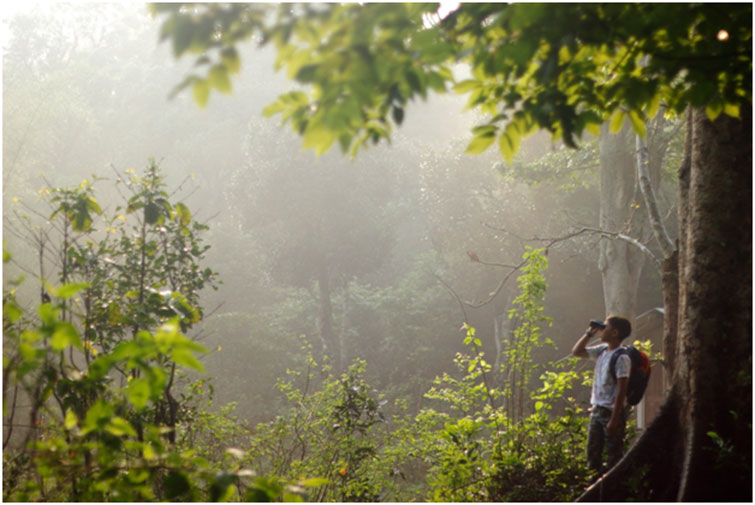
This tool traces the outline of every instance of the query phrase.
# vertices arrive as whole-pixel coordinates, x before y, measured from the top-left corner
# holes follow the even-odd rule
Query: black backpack
[[[631,405],[636,405],[641,401],[648,384],[651,371],[651,366],[648,356],[643,352],[631,345],[627,346],[620,346],[613,354],[610,359],[609,366],[609,370],[615,381],[616,379],[616,373],[615,369],[617,360],[620,355],[626,354],[630,357],[631,367],[627,391],[627,402]]]

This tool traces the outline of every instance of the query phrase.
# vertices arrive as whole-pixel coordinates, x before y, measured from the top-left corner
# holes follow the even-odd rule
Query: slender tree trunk
[[[685,161],[680,170],[680,234],[676,277],[673,273],[676,254],[666,259],[664,276],[666,319],[679,317],[665,325],[667,357],[672,365],[672,390],[660,414],[618,465],[584,493],[580,499],[586,501],[662,500],[705,501],[752,501],[752,128],[752,110],[744,110],[742,120],[723,116],[711,123],[703,110],[691,110]]]
[[[631,141],[632,135],[627,125],[617,134],[611,134],[604,124],[600,137],[600,229],[615,232],[622,232],[641,240],[647,220],[637,208],[637,185],[634,150]],[[637,291],[645,259],[644,255],[633,246],[625,241],[602,239],[600,243],[599,269],[602,275],[605,309],[606,314],[621,315],[631,319],[635,315]]]
[[[648,210],[649,222],[658,243],[661,248],[664,257],[670,256],[676,249],[667,232],[661,216],[654,189],[651,179],[649,164],[649,152],[646,140],[638,135],[636,137],[637,161],[637,168],[639,184],[645,205]]]
[[[331,298],[331,287],[329,270],[326,262],[322,260],[318,274],[319,303],[318,326],[322,348],[323,356],[328,356],[332,361],[334,372],[340,372],[340,353],[335,344],[335,337],[333,327],[333,312]]]
[[[341,327],[337,339],[338,353],[341,365],[346,368],[348,361],[346,354],[346,344],[348,329],[348,315],[350,299],[349,296],[349,283],[347,280],[344,284],[342,305],[341,312]]]

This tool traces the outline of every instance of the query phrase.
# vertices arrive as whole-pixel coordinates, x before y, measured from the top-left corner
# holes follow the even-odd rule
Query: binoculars
[[[590,327],[598,329],[603,329],[607,326],[606,325],[603,321],[599,320],[595,319],[597,320],[590,320],[589,325]]]

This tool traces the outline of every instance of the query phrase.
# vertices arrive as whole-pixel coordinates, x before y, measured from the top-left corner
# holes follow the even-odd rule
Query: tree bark
[[[694,110],[692,116],[692,153],[690,171],[682,211],[687,215],[684,242],[680,243],[679,325],[678,358],[673,378],[680,386],[684,401],[680,410],[680,420],[686,431],[685,466],[678,499],[716,501],[749,497],[751,493],[750,480],[746,478],[748,490],[732,487],[732,479],[746,471],[751,476],[752,251],[752,153],[751,108],[742,121],[722,116],[714,122],[709,121],[704,110]],[[726,443],[732,445],[732,458],[748,462],[750,468],[733,469],[734,460],[722,461],[725,452],[716,446],[710,432],[714,432]]]
[[[674,255],[667,259],[664,280],[666,317],[672,319],[678,306],[678,319],[666,323],[666,349],[671,345],[672,389],[662,412],[635,444],[622,461],[580,497],[580,501],[670,500],[693,501],[752,501],[752,395],[751,380],[752,358],[752,148],[751,109],[744,110],[742,120],[724,116],[711,123],[703,110],[691,110],[688,148],[689,156],[680,168],[679,243],[677,273],[678,283],[673,282]],[[678,297],[672,292],[675,285],[678,289]]]

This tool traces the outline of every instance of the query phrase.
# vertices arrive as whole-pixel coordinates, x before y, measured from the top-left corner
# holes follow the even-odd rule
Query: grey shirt
[[[590,358],[596,359],[593,383],[590,403],[594,406],[602,406],[613,410],[617,390],[617,382],[610,373],[609,366],[611,357],[618,348],[609,351],[607,343],[594,346],[587,347],[586,350]],[[615,370],[616,374],[616,378],[628,378],[631,370],[631,361],[627,353],[618,357]]]

